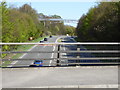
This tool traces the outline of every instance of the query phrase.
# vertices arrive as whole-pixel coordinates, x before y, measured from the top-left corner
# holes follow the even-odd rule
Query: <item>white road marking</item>
[[[61,57],[63,54],[64,58],[67,58],[66,54],[67,56],[67,53],[60,53],[62,54]],[[68,65],[68,61],[66,60],[60,60],[66,63],[66,65]],[[66,48],[64,44],[63,46],[63,50],[66,51]]]
[[[14,64],[12,65],[10,65],[6,67],[11,67],[18,62],[18,60],[16,61],[14,61],[10,64]],[[26,53],[21,56],[18,58],[22,58],[28,54],[29,53]],[[29,51],[30,51],[37,46],[39,45],[34,45],[33,47],[28,50]],[[57,42],[57,41],[63,36],[59,37],[58,37],[55,42],[56,44]],[[53,46],[53,51],[55,51],[56,46]],[[55,57],[54,56],[54,53],[52,53],[51,58]],[[51,66],[52,60],[50,60],[49,66]],[[43,46],[44,49],[46,46]],[[33,63],[32,61],[31,65]],[[39,42],[38,41],[38,43],[39,43]]]
[[[12,65],[10,65],[6,67],[11,67],[19,61],[17,60],[18,61],[14,61],[10,64],[14,64]],[[27,55],[27,53],[23,54],[23,55],[19,57],[20,59]],[[34,45],[33,47],[28,50],[29,51],[30,51],[38,45]]]
[[[52,53],[51,58],[55,57],[54,56],[54,53]],[[51,66],[52,60],[50,60],[49,66]],[[55,51],[55,46],[53,46],[53,51]]]
[[[58,37],[55,42],[56,44],[58,41],[61,37]],[[55,51],[56,46],[57,45],[53,46],[53,51]],[[50,60],[49,66],[51,66],[51,64],[53,60]],[[54,57],[54,53],[52,53],[51,58],[53,58]]]
[[[55,57],[54,56],[54,53],[52,53],[51,58]],[[51,66],[52,60],[50,60],[49,66]],[[53,51],[55,51],[55,46],[53,46]]]
[[[67,58],[66,54],[67,55],[66,53],[62,53],[63,56],[64,54],[64,58]],[[67,63],[65,64],[68,64],[67,60],[61,60]],[[66,51],[65,45],[64,47],[63,45],[63,50]]]

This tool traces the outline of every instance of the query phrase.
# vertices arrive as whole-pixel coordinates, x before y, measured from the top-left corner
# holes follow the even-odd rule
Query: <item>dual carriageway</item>
[[[119,60],[118,54],[114,56],[111,60],[115,59],[114,60],[114,62],[100,62],[99,63],[99,59],[106,60],[106,59],[110,59],[111,57],[105,57],[107,58],[100,57],[96,58],[89,50],[88,53],[84,53],[87,49],[82,45],[77,45],[74,39],[68,36],[54,36],[51,38],[49,38],[47,42],[44,42],[44,44],[40,43],[35,45],[30,49],[26,52],[35,52],[33,53],[25,53],[18,59],[8,59],[13,61],[7,68],[3,68],[2,70],[3,80],[3,88],[35,88],[46,87],[48,88],[57,86],[58,87],[62,87],[66,86],[71,87],[87,87],[83,85],[87,85],[88,88],[100,87],[98,86],[105,87],[118,88],[118,70],[119,70],[117,65],[119,64],[118,60]],[[43,66],[45,67],[29,67],[33,62],[36,59],[43,59]],[[110,51],[112,53],[119,53],[119,51],[117,50],[107,50],[106,52]],[[62,43],[65,43],[59,46],[59,50],[58,47],[59,43],[58,42],[62,37]],[[85,63],[95,63],[91,66],[85,66]],[[98,52],[99,53],[104,51],[105,54],[105,50],[103,50]],[[85,60],[85,58],[89,58],[91,60]],[[54,45],[47,43],[55,43]],[[114,63],[114,66],[109,64]],[[103,63],[99,66],[97,65],[101,63]],[[74,43],[70,45],[69,44],[69,43]],[[75,52],[76,50],[80,53]],[[65,53],[60,53],[62,51]],[[72,51],[70,52],[72,53],[68,52],[67,51]],[[103,64],[107,64],[104,66]],[[92,52],[94,52],[93,49]],[[38,52],[40,53],[35,53]]]

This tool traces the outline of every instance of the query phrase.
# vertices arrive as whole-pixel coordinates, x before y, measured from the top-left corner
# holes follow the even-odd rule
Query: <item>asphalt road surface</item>
[[[75,67],[39,67],[13,68],[3,68],[2,71],[2,87],[5,88],[36,88],[43,87],[62,86],[80,86],[87,87],[83,85],[93,85],[88,88],[92,88],[97,85],[99,85],[101,86],[97,88],[99,88],[103,86],[114,88],[116,88],[118,84],[118,67],[116,66],[79,66]],[[20,58],[50,58],[58,56],[54,53],[45,53],[35,54],[31,53],[33,54],[25,54]],[[53,51],[57,49],[55,46],[41,46],[35,45],[34,47],[29,50],[34,51],[39,50],[44,51]],[[32,61],[28,61],[22,60],[24,61],[16,61],[13,66],[17,66],[17,64],[21,65],[25,64],[28,66],[34,62]],[[54,66],[56,65],[56,61],[54,60],[50,60],[48,61],[44,61],[44,66]],[[60,47],[61,50],[72,50],[76,49],[76,46],[73,46],[65,45]],[[58,39],[62,37],[58,36],[55,36],[53,37],[48,39],[48,42],[57,42]],[[65,43],[70,42],[75,42],[69,37],[62,36],[63,39]],[[73,55],[64,53],[59,56],[61,57],[76,57],[76,54]],[[61,60],[62,63],[60,64],[67,64],[68,62],[69,61]],[[89,56],[88,54],[87,56]]]
[[[24,54],[20,57],[18,57],[24,59],[22,60],[18,61],[20,60],[14,61],[11,63],[14,65],[10,65],[7,67],[17,67],[21,66],[21,67],[25,66],[24,67],[28,66],[33,65],[34,61],[35,60],[39,59],[41,58],[45,58],[43,59],[48,58],[57,58],[57,53],[26,53]],[[63,42],[61,43],[73,43],[75,42],[73,38],[66,36],[53,36],[52,38],[48,38],[48,40],[43,42],[46,43],[57,43],[57,42],[61,37]],[[52,46],[45,46],[39,45],[35,45],[28,51],[57,51],[57,47],[58,48],[56,45]],[[64,51],[69,50],[77,50],[77,45],[61,45],[60,48],[60,50]],[[43,66],[56,66],[57,64],[57,60],[50,59],[52,60],[43,60]],[[60,58],[77,57],[78,56],[74,53],[61,53],[60,56]],[[68,65],[68,61],[70,60],[66,60],[60,59],[60,64],[63,65]],[[34,60],[23,60],[25,59],[34,59]],[[87,55],[86,53],[85,55]],[[84,56],[83,54],[82,56]],[[90,54],[89,56],[91,56]]]
[[[81,58],[86,57],[84,58],[89,57],[91,57],[89,58],[94,57],[96,56],[94,56],[90,53],[61,53],[60,56],[62,58],[76,58],[83,57]],[[80,50],[85,50],[87,49],[83,46],[81,45],[61,45],[60,50],[65,51],[73,51],[71,50],[76,51],[79,49]],[[70,64],[68,63],[73,63],[86,62],[99,62],[99,60],[93,60],[95,61],[91,60],[76,60],[78,59],[74,60],[68,60],[70,59],[66,60],[61,59],[61,65],[77,65],[75,64]],[[71,38],[70,36],[68,37],[62,37],[63,41],[62,39],[62,43],[75,43],[77,42],[73,39],[75,38]],[[78,65],[80,65],[79,63]]]
[[[41,58],[43,59],[44,57],[45,61],[44,59],[43,62],[43,66],[55,66],[57,65],[57,61],[56,59],[46,60],[47,57],[48,58],[57,58],[58,54],[56,53],[27,53],[23,54],[20,58],[24,59],[22,60],[18,61],[20,60],[14,61],[11,63],[14,64],[7,67],[17,67],[19,66],[23,67],[23,66],[27,67],[25,66],[29,67],[27,66],[33,65],[34,61],[35,60],[39,60],[37,59],[41,60]],[[92,58],[90,57],[96,57],[92,55],[94,54],[88,53],[60,53],[59,56],[60,59],[59,60],[60,63],[59,63],[61,66],[65,65],[63,66],[70,65],[77,65],[72,63],[86,62],[84,63],[89,62],[93,63],[98,62],[102,62],[99,60],[68,60],[70,59],[66,60],[68,59],[65,60],[60,58],[77,58],[81,57],[84,58],[88,57]],[[48,40],[43,42],[46,43],[57,43],[57,42],[61,37],[62,39],[62,43],[74,43],[76,42],[73,37],[72,39],[70,36],[53,36],[52,38],[48,38]],[[55,45],[51,46],[46,45],[48,46],[44,45],[46,46],[40,45],[35,45],[28,51],[57,51],[58,49],[59,48]],[[60,48],[61,51],[70,51],[74,50],[74,51],[78,49],[79,48],[81,50],[85,50],[87,49],[83,46],[81,45],[77,46],[79,45],[61,45]],[[23,60],[25,59],[35,59],[33,60]],[[82,64],[77,64],[80,65],[84,65]],[[73,64],[70,64],[71,63]]]
[[[24,59],[28,58],[26,59],[35,59],[35,60],[39,58],[39,59],[42,58],[56,58],[57,56],[57,54],[55,53],[26,53],[28,54],[23,54],[20,58]],[[32,47],[29,51],[54,51],[58,48],[54,45],[55,46],[48,46],[44,45],[46,46],[38,45],[36,45]],[[33,65],[34,60],[24,60],[20,61],[15,61],[11,64],[14,64],[9,66],[10,67],[25,66],[27,66]],[[56,60],[51,60],[53,59],[49,60],[43,60],[43,66],[55,66],[56,64]],[[55,44],[60,37],[58,36],[53,36],[52,38],[48,38],[48,40],[46,41],[44,41],[44,43],[48,43],[49,42],[53,43],[54,42]]]

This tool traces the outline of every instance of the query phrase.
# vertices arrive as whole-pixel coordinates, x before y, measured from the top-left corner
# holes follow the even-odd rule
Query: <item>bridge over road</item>
[[[76,87],[87,88],[85,87],[92,88],[96,88],[94,87],[103,88],[117,88],[118,86],[118,66],[82,66],[78,66],[74,67],[37,67],[31,68],[33,67],[25,68],[3,68],[2,71],[2,87],[5,88],[41,88],[60,87]]]
[[[58,90],[64,90],[60,88],[64,88],[76,88],[75,90],[79,90],[78,88],[112,88],[108,90],[114,90],[113,88],[118,88],[118,71],[119,57],[118,55],[119,51],[115,48],[113,48],[113,43],[112,48],[116,50],[114,50],[110,51],[111,49],[110,47],[109,53],[105,50],[99,51],[94,51],[96,50],[93,51],[98,53],[99,52],[108,55],[104,53],[106,52],[109,54],[106,58],[100,54],[102,56],[100,56],[93,57],[92,53],[84,53],[86,52],[84,51],[89,52],[91,51],[86,49],[81,45],[76,45],[79,43],[75,43],[73,38],[72,37],[64,36],[52,36],[54,37],[48,39],[48,41],[47,41],[49,45],[51,44],[52,46],[43,46],[44,44],[47,45],[47,43],[35,43],[35,46],[34,46],[29,50],[25,52],[24,53],[21,58],[11,59],[2,59],[3,61],[10,60],[14,62],[15,61],[17,62],[15,63],[11,63],[11,66],[5,67],[2,68],[2,86],[3,90],[9,90],[4,88],[13,88],[15,89],[10,89],[13,90],[20,90],[15,88],[36,88],[35,90],[39,90],[39,88],[45,88],[45,90],[57,90],[51,88],[59,88],[61,89]],[[82,64],[86,62],[86,65],[89,61],[87,62],[82,60],[84,57],[84,60],[90,58],[91,58],[93,64],[93,59],[97,58],[98,61],[100,60],[96,57],[102,58],[102,63],[111,63],[115,62],[118,64],[110,65],[102,65],[88,66],[82,66]],[[29,67],[34,60],[39,60],[44,59],[43,63],[43,67]],[[108,60],[105,62],[103,62],[103,58],[104,60],[107,58],[113,60],[113,62],[112,62]],[[58,42],[60,38],[62,43],[58,43]],[[75,65],[73,68],[72,64],[73,66],[76,62],[78,66]],[[111,52],[114,52],[113,56],[111,56]],[[114,43],[118,46],[120,44],[118,43]],[[50,58],[50,60],[46,60],[46,58]],[[74,62],[70,62],[73,58]],[[30,89],[22,89],[25,90],[32,90]],[[56,44],[56,45],[52,45],[51,42],[54,44]],[[99,64],[101,62],[95,62]],[[73,54],[70,53],[72,50]],[[107,90],[108,89],[101,89],[103,90]],[[60,53],[61,51],[65,53]],[[75,62],[76,58],[78,60]],[[25,67],[21,65],[24,65],[25,63]],[[59,44],[57,47],[55,46]],[[28,43],[31,44],[33,43]],[[110,44],[111,44],[111,43],[107,43]],[[78,53],[75,52],[77,51]],[[53,59],[56,58],[55,60]],[[78,61],[79,58],[79,63]],[[70,89],[73,90],[75,89]]]

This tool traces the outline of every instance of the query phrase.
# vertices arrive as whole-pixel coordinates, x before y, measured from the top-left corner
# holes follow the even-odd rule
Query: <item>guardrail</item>
[[[1,47],[3,45],[35,45],[40,46],[38,45],[45,46],[56,46],[57,48],[57,50],[55,51],[4,51],[0,52],[2,54],[7,54],[16,53],[14,54],[23,53],[29,53],[27,54],[32,53],[57,53],[57,57],[55,58],[36,58],[36,59],[40,60],[38,59],[43,60],[56,60],[56,66],[65,65],[76,65],[91,64],[89,65],[94,64],[92,65],[97,64],[104,64],[111,65],[109,64],[114,65],[112,64],[117,65],[119,65],[120,63],[120,58],[119,56],[120,50],[86,50],[88,49],[83,50],[83,48],[81,51],[80,47],[86,45],[112,45],[114,46],[115,44],[117,48],[118,45],[118,49],[120,44],[120,43],[111,43],[113,42],[106,43],[102,42],[101,44],[101,42],[97,42],[93,43],[89,42],[85,43],[87,42],[84,42],[80,43],[0,43]],[[93,56],[95,57],[91,56],[93,57],[81,57],[80,56],[81,53],[87,54],[86,53],[92,54],[90,53],[96,53],[101,54],[99,53],[106,54],[116,54],[116,56],[99,57]],[[15,59],[9,58],[3,58],[2,61],[20,61],[27,60],[25,61],[35,60],[35,58],[20,58]],[[77,49],[76,47],[76,50],[63,50],[59,49],[63,46],[66,46],[69,45],[67,46],[72,45],[76,45]],[[66,53],[66,55],[69,54],[75,54],[77,56],[79,56],[79,57],[70,57],[64,58],[66,57],[60,57],[61,52],[62,53]],[[61,64],[61,60],[68,61],[68,63]],[[7,65],[12,65],[11,63]],[[71,62],[72,59],[72,64]]]
[[[76,43],[0,43],[0,45],[120,45],[120,43],[118,42],[106,42],[108,43],[104,42],[78,42]]]
[[[89,50],[85,51],[9,51],[1,52],[1,54],[4,54],[7,53],[5,54],[10,53],[69,53],[67,52],[72,53],[120,53],[120,51],[116,50]]]

